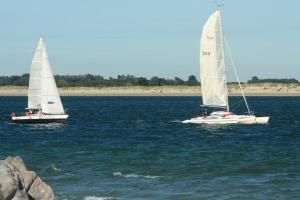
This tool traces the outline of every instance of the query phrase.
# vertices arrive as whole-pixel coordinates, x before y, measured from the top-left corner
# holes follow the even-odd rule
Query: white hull
[[[218,117],[218,118],[207,116],[209,117],[201,117],[193,118],[189,120],[184,120],[182,123],[204,124],[264,124],[268,123],[269,117],[260,117],[245,115],[231,115],[233,116],[223,117]]]
[[[242,118],[238,120],[238,123],[241,124],[267,124],[269,120],[269,117],[256,117],[254,116],[253,118],[249,119],[244,119]]]
[[[58,115],[50,114],[52,115],[40,114],[31,114],[33,115],[23,116],[14,116],[12,117],[12,121],[16,123],[46,123],[61,122],[67,119],[68,117],[68,115],[60,114],[62,115]]]

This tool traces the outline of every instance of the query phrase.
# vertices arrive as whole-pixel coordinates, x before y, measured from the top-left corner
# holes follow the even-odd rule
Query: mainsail
[[[209,18],[203,28],[200,44],[200,71],[202,94],[203,104],[204,106],[221,107],[227,107],[227,111],[228,109],[227,81],[224,57],[223,37],[221,16],[220,8],[209,17]]]
[[[56,85],[51,68],[49,61],[43,38],[41,37],[37,48],[32,61],[30,76],[29,82],[28,97],[28,109],[41,109],[43,113],[48,114],[65,114],[62,104]]]

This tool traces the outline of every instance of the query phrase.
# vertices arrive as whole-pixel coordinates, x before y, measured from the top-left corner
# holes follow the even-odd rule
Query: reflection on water
[[[23,125],[30,129],[32,130],[33,129],[58,129],[63,127],[64,125],[64,123],[49,123],[47,124],[27,124]]]
[[[25,124],[9,122],[7,123],[11,126],[15,126],[16,129],[23,130],[56,130],[56,129],[58,130],[64,127],[64,123],[48,123],[32,124]]]

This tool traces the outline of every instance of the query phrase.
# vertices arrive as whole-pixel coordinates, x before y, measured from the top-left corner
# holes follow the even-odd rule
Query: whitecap
[[[55,164],[52,164],[51,166],[51,170],[55,171],[56,172],[61,172],[62,170],[62,169],[55,166]]]
[[[174,123],[182,123],[182,120],[172,120],[169,122]]]
[[[118,176],[126,178],[142,178],[155,179],[160,178],[163,176],[158,176],[144,175],[140,175],[132,173],[130,174],[124,174],[120,172],[113,172],[113,176]]]

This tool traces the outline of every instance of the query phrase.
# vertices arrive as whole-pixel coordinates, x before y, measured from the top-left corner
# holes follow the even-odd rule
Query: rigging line
[[[232,56],[231,52],[228,45],[227,41],[224,36],[224,40],[227,50],[228,50],[228,54],[234,70],[234,73],[238,82],[243,98],[247,108],[249,114],[251,114],[251,112],[246,99],[245,95],[240,82],[236,69]]]
[[[240,106],[243,101],[243,99],[240,100],[232,105],[231,107],[233,108],[231,109],[233,113],[239,106]]]

